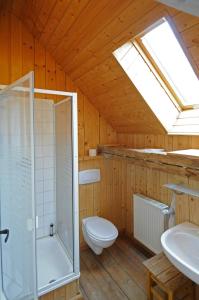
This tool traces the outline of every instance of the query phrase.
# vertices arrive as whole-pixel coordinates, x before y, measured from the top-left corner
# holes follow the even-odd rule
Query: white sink
[[[162,234],[161,239],[163,250],[165,254],[174,266],[182,272],[186,276],[192,280],[199,285],[199,227],[193,224],[186,222],[188,223],[183,223],[176,226],[168,230]]]

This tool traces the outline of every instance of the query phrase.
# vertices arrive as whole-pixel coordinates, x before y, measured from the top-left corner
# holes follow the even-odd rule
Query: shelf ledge
[[[163,186],[167,188],[168,188],[168,189],[180,194],[184,194],[196,197],[199,197],[199,190],[193,189],[190,188],[183,185],[177,184],[167,183],[169,184],[164,184]]]

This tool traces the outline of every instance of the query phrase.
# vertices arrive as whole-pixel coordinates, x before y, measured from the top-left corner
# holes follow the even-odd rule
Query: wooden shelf
[[[103,159],[103,155],[99,155],[95,156],[81,156],[79,157],[79,161],[83,161],[98,160]]]
[[[187,150],[171,152],[167,153],[168,152],[149,152],[138,149],[133,149],[122,146],[108,146],[100,145],[98,148],[99,153],[103,154],[105,158],[110,159],[112,158],[125,159],[132,163],[136,165],[153,169],[173,174],[185,176],[199,180],[199,156],[196,155],[196,151],[191,149]]]

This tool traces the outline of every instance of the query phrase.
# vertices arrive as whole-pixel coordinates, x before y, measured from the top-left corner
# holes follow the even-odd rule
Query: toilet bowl
[[[92,216],[94,217],[89,217],[82,220],[82,229],[84,238],[89,247],[94,251],[94,253],[98,255],[102,253],[103,249],[111,246],[115,241],[118,236],[118,231],[116,227],[109,221],[103,218],[96,216]]]

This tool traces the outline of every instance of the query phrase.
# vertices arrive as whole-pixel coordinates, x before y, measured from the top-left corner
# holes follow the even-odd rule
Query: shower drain
[[[49,284],[55,282],[56,280],[57,279],[53,279],[49,281]]]

